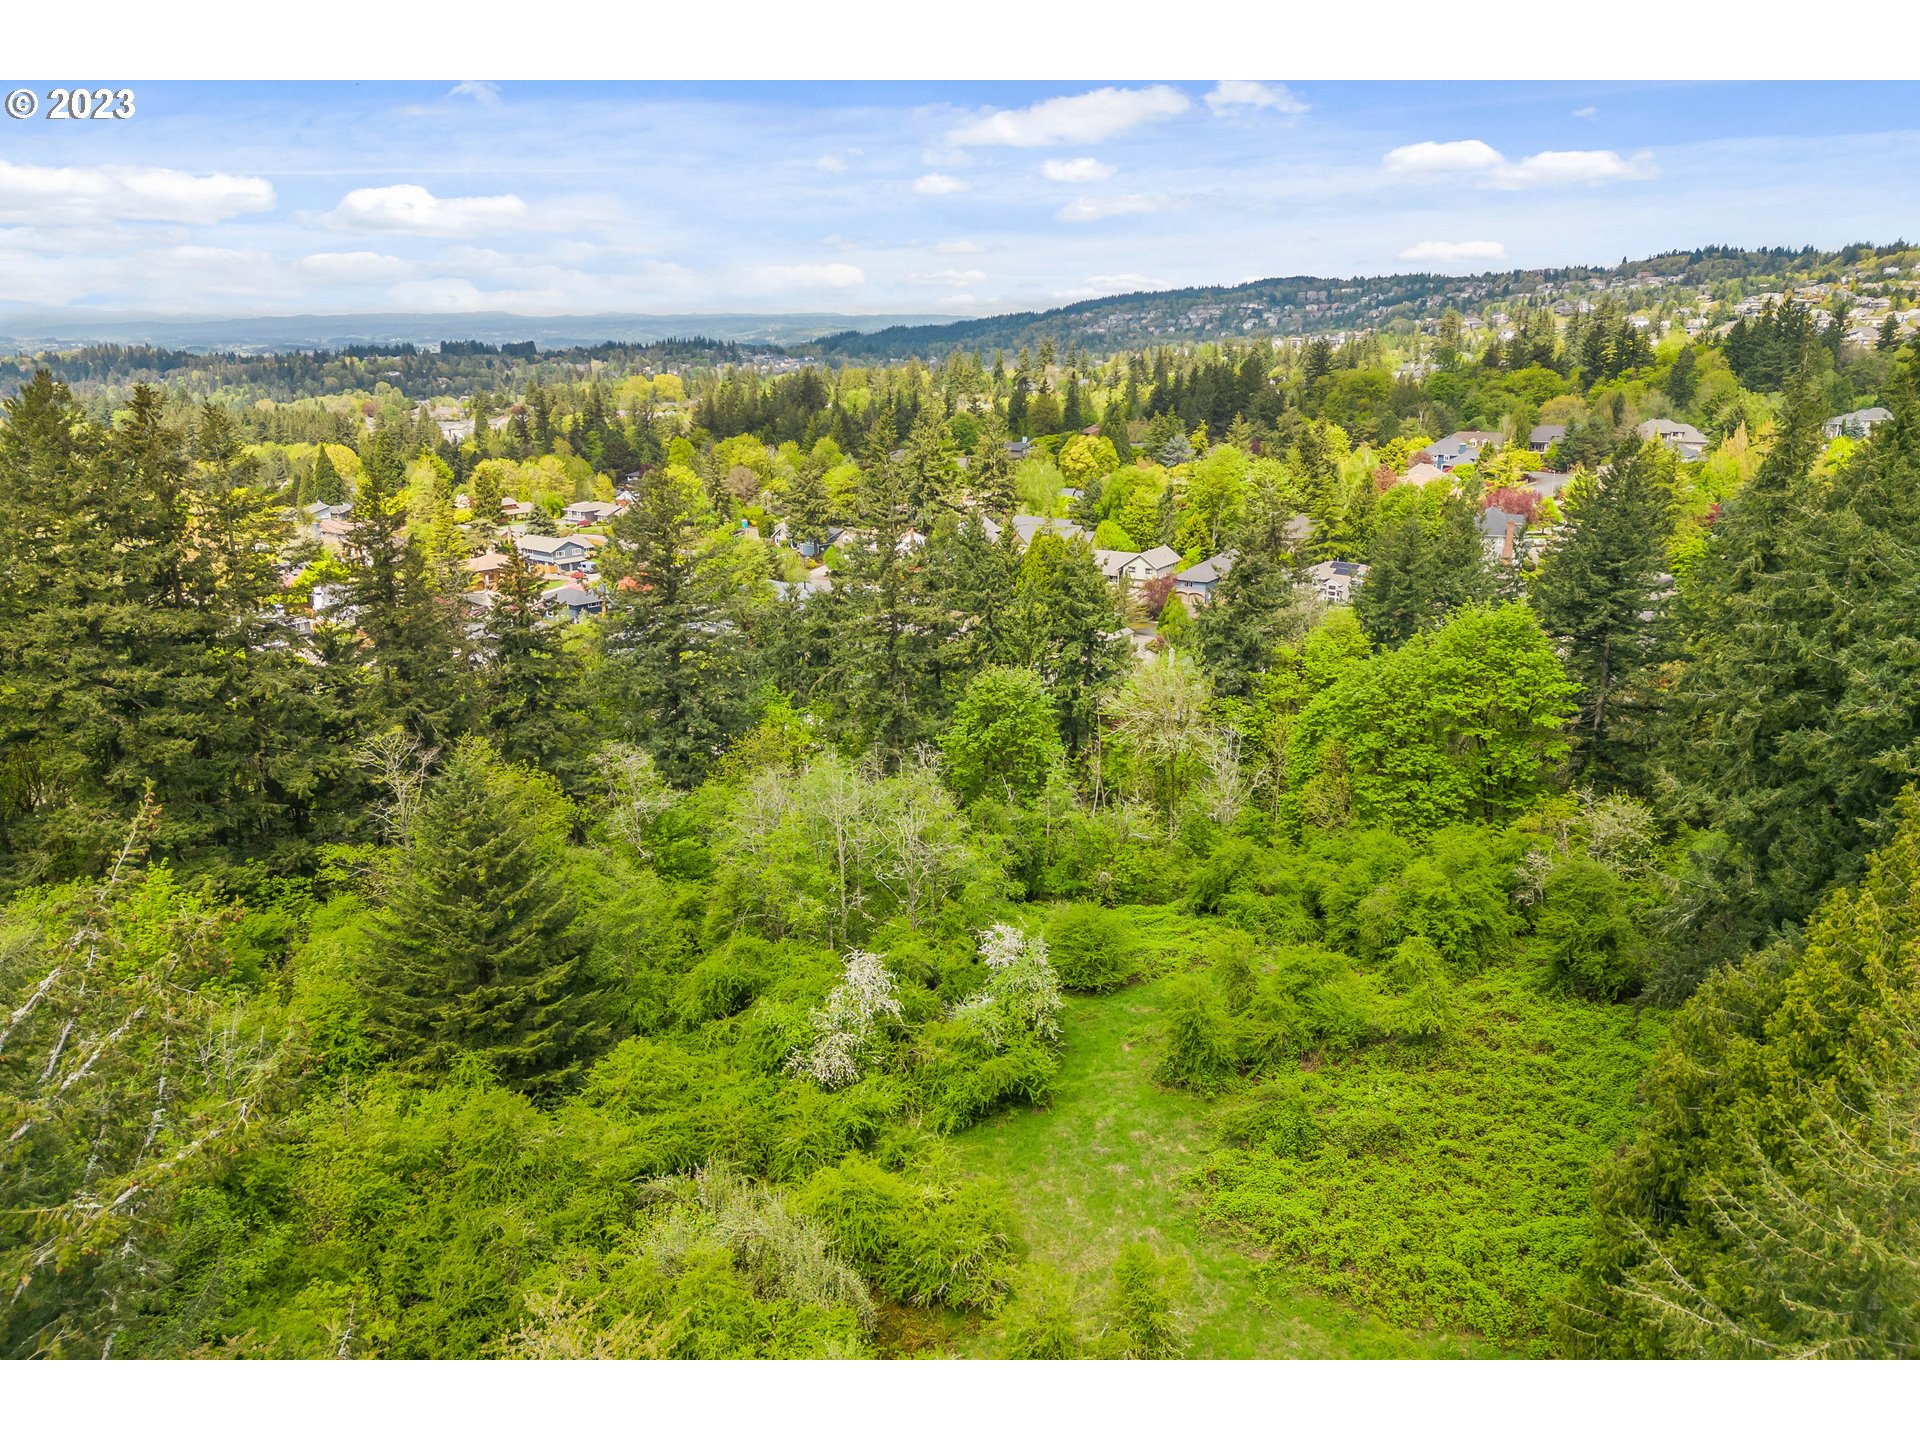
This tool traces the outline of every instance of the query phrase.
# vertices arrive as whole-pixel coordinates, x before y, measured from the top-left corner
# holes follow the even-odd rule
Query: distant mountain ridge
[[[1340,278],[1299,276],[1258,280],[1231,286],[1190,287],[1096,298],[1048,310],[919,325],[871,326],[827,336],[799,348],[822,357],[885,360],[935,356],[957,348],[1012,352],[1047,340],[1096,352],[1249,336],[1303,336],[1385,328],[1436,316],[1450,306],[1469,313],[1504,300],[1589,286],[1593,282],[1629,290],[1641,282],[1665,286],[1704,285],[1759,276],[1806,277],[1883,252],[1906,252],[1906,241],[1887,246],[1857,245],[1841,250],[1711,247],[1665,253],[1612,266],[1564,266],[1460,276],[1425,273]]]
[[[186,319],[133,315],[80,317],[58,313],[0,317],[0,353],[22,354],[96,344],[148,346],[189,353],[263,354],[409,344],[425,350],[444,340],[537,344],[544,351],[614,343],[640,345],[695,337],[825,360],[884,361],[940,356],[954,349],[1013,352],[1046,341],[1096,352],[1247,337],[1295,337],[1384,330],[1434,319],[1449,307],[1470,315],[1514,300],[1558,298],[1594,287],[1623,292],[1767,277],[1795,284],[1878,256],[1914,259],[1907,241],[1889,245],[1856,244],[1841,250],[1711,247],[1669,252],[1611,266],[1564,266],[1463,275],[1421,273],[1347,277],[1294,276],[1106,296],[1049,309],[961,319],[925,314],[729,313],[526,316],[499,312],[319,315]]]

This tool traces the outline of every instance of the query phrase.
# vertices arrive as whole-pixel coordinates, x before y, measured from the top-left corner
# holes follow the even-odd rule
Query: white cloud
[[[1511,162],[1491,146],[1480,140],[1447,142],[1422,142],[1390,150],[1382,159],[1388,173],[1416,177],[1476,174],[1484,187],[1513,190],[1560,185],[1597,185],[1611,181],[1650,178],[1655,172],[1650,155],[1643,153],[1627,160],[1610,150],[1570,151],[1545,151]]]
[[[969,254],[980,253],[983,248],[979,243],[965,239],[942,242],[933,247],[938,253],[956,254]]]
[[[1506,257],[1504,245],[1497,241],[1486,240],[1454,241],[1423,241],[1402,250],[1398,258],[1411,262],[1450,266],[1481,262],[1492,263],[1503,261]]]
[[[844,173],[848,167],[845,159],[838,155],[829,153],[819,157],[815,163],[817,169],[831,173]]]
[[[1141,274],[1129,273],[1089,275],[1082,285],[1070,289],[1054,291],[1052,298],[1062,301],[1073,301],[1105,297],[1164,287],[1165,282]]]
[[[865,274],[859,267],[841,261],[822,264],[766,265],[751,268],[747,273],[750,281],[763,288],[781,290],[849,289],[865,284]]]
[[[1186,93],[1163,83],[1138,89],[1107,87],[1078,96],[1058,97],[1018,110],[994,111],[949,132],[946,138],[951,146],[1010,146],[1026,148],[1057,145],[1096,143],[1148,122],[1178,115],[1189,109],[1192,103]]]
[[[1597,107],[1589,105],[1576,109],[1571,112],[1573,118],[1590,119],[1597,115]]]
[[[307,255],[294,263],[293,269],[303,278],[325,283],[360,284],[393,281],[410,273],[413,268],[409,263],[396,257],[369,251],[323,252]]]
[[[1057,212],[1057,218],[1071,222],[1088,222],[1121,215],[1147,213],[1166,208],[1167,202],[1161,197],[1139,194],[1101,197],[1083,197],[1070,203]]]
[[[975,269],[948,269],[939,271],[911,274],[907,277],[912,283],[942,286],[962,286],[980,283],[987,278],[985,272]]]
[[[1091,157],[1082,157],[1070,160],[1047,160],[1042,167],[1042,173],[1049,180],[1061,183],[1085,183],[1107,179],[1115,173],[1114,167]]]
[[[501,88],[497,82],[480,80],[481,81],[464,81],[457,84],[448,92],[449,98],[458,97],[470,98],[483,105],[491,107],[500,104]]]
[[[462,312],[478,310],[503,311],[522,314],[551,314],[568,310],[571,299],[566,291],[558,288],[481,290],[468,279],[456,277],[437,278],[403,282],[387,288],[386,297],[389,303],[400,310]]]
[[[1285,114],[1301,114],[1311,108],[1283,85],[1243,80],[1222,80],[1204,97],[1207,104],[1217,115],[1236,108],[1272,109]]]
[[[911,188],[916,194],[932,196],[950,195],[969,189],[967,182],[942,173],[930,173],[920,177],[914,181]]]
[[[1650,156],[1642,155],[1627,160],[1611,150],[1553,151],[1540,152],[1511,165],[1503,165],[1493,172],[1488,183],[1496,188],[1516,189],[1561,185],[1598,185],[1611,181],[1649,178],[1655,173]]]
[[[460,237],[500,230],[542,228],[542,220],[517,194],[439,198],[420,185],[402,184],[393,186],[357,189],[348,193],[325,219],[336,227],[444,237]],[[549,217],[545,223],[552,224],[559,217]]]
[[[1383,163],[1388,171],[1400,174],[1421,175],[1452,174],[1490,169],[1503,163],[1503,157],[1496,149],[1479,140],[1449,142],[1422,142],[1393,149],[1384,156]]]
[[[117,221],[156,221],[206,225],[241,214],[272,209],[275,197],[273,186],[265,179],[216,173],[204,176],[167,168],[108,165],[92,167],[53,167],[0,161],[0,220],[24,224],[94,224]]]

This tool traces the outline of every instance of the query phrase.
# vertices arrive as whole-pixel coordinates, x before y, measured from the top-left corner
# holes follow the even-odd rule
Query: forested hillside
[[[1920,416],[1904,274],[1873,252],[1841,260],[1822,299],[1781,293],[1705,326],[1610,292],[1396,332],[1101,349],[1064,331],[1002,356],[753,365],[721,347],[613,348],[566,366],[467,346],[429,357],[288,356],[179,368],[109,352],[25,376],[0,430],[0,1349],[10,1356],[575,1357],[1458,1355],[1910,1355],[1915,1349],[1916,772],[1920,759]]]

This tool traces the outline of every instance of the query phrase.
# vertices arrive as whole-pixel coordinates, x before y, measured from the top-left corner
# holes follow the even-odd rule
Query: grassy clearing
[[[1272,1269],[1206,1227],[1180,1178],[1207,1159],[1209,1102],[1159,1089],[1150,1077],[1156,1055],[1151,1036],[1168,983],[1163,977],[1104,997],[1072,999],[1065,1015],[1066,1053],[1050,1107],[1000,1115],[962,1134],[955,1143],[963,1162],[1004,1181],[1026,1221],[1026,1239],[1034,1256],[1072,1276],[1090,1295],[1102,1287],[1121,1245],[1137,1239],[1185,1249],[1194,1262],[1194,1358],[1465,1357],[1504,1353],[1478,1339],[1396,1328],[1336,1300],[1292,1288]],[[1137,940],[1152,953],[1179,944],[1167,927],[1198,928],[1163,913],[1158,925],[1143,912]],[[985,1353],[989,1342],[980,1334],[952,1337],[962,1353]]]

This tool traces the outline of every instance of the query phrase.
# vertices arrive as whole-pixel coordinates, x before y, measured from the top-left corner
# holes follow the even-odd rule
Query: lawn
[[[1071,999],[1066,1010],[1064,1060],[1049,1107],[1005,1113],[967,1131],[954,1142],[963,1162],[1004,1181],[1025,1221],[1025,1238],[1034,1256],[1075,1277],[1090,1293],[1099,1289],[1120,1246],[1135,1239],[1186,1250],[1194,1265],[1193,1358],[1491,1357],[1505,1352],[1477,1338],[1399,1329],[1343,1302],[1293,1287],[1253,1255],[1203,1224],[1191,1193],[1179,1180],[1206,1158],[1208,1102],[1160,1089],[1152,1080],[1156,1015],[1168,982],[1161,978],[1107,996]],[[959,1348],[986,1353],[986,1340],[968,1336]]]

